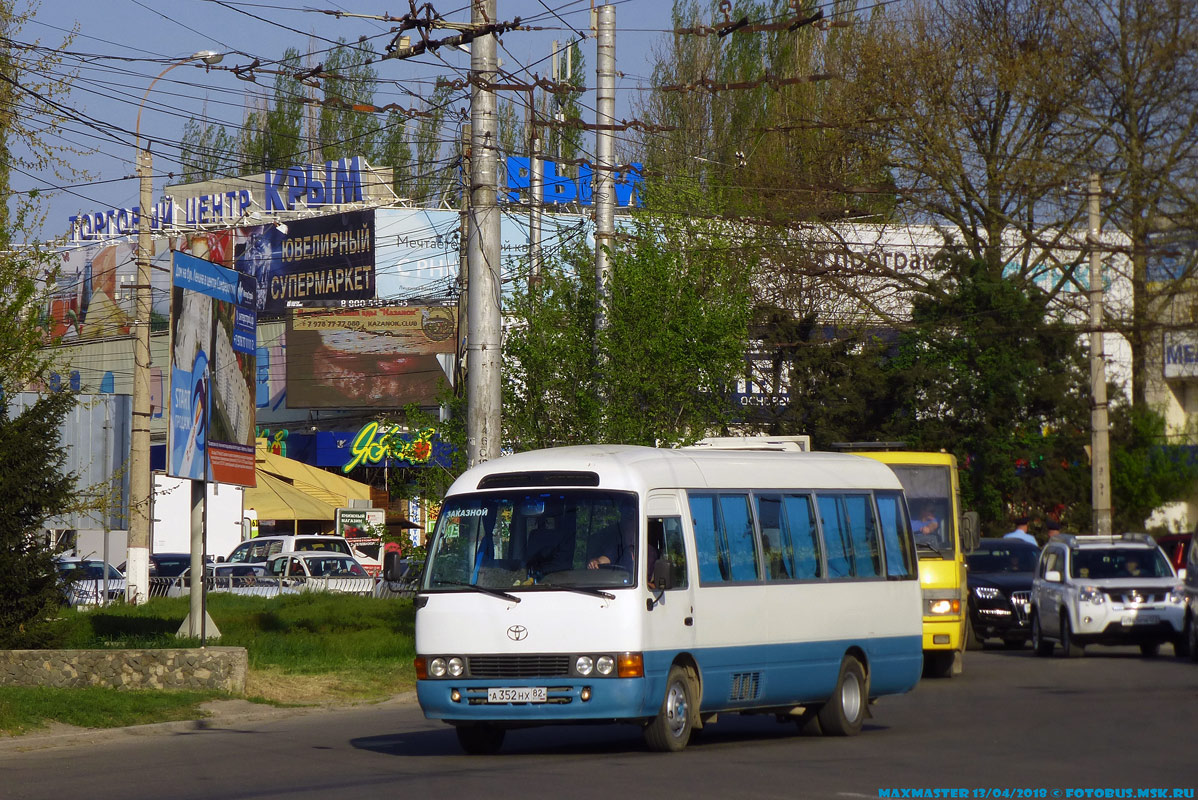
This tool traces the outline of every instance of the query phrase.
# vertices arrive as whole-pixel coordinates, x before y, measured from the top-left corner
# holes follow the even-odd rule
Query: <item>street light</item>
[[[139,105],[135,130],[136,166],[140,182],[137,254],[136,311],[134,325],[136,332],[134,349],[130,470],[130,506],[126,563],[127,567],[126,595],[129,602],[137,604],[145,602],[148,596],[151,492],[149,419],[151,415],[150,398],[151,253],[150,210],[152,203],[152,160],[148,147],[142,148],[140,138],[140,123],[143,106],[155,84],[168,72],[178,66],[197,60],[209,65],[219,63],[223,56],[215,51],[205,50],[176,60],[161,71],[149,85]]]

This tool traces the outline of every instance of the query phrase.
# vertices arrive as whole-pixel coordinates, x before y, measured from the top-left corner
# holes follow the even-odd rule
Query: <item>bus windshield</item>
[[[638,518],[636,495],[629,493],[582,489],[537,490],[517,489],[501,491],[448,497],[439,516],[424,577],[423,591],[461,591],[468,586],[508,592],[559,587],[582,589],[616,588],[635,585]]]
[[[898,477],[903,486],[911,513],[912,527],[918,552],[920,558],[955,558],[955,544],[953,510],[951,499],[951,480],[948,466],[890,464],[892,469]]]

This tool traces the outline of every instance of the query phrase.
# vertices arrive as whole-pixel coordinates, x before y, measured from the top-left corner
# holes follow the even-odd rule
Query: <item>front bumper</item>
[[[455,722],[493,722],[537,724],[594,720],[622,720],[641,719],[653,716],[657,709],[647,710],[645,706],[646,678],[604,678],[589,680],[559,677],[527,679],[435,679],[417,681],[417,698],[426,718]],[[487,689],[501,687],[546,687],[547,702],[511,703],[487,703]],[[589,699],[583,700],[584,690],[589,690]]]
[[[944,617],[924,617],[922,627],[922,650],[927,651],[953,651],[962,649],[963,639],[963,618],[959,615]]]
[[[1172,603],[1159,603],[1130,606],[1114,603],[1095,605],[1083,603],[1078,606],[1073,627],[1073,635],[1079,642],[1114,643],[1171,640],[1183,632],[1185,611],[1184,605]]]

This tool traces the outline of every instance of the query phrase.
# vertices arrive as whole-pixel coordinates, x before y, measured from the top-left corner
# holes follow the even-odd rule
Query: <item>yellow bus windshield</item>
[[[955,559],[955,513],[951,489],[951,475],[947,466],[937,465],[912,465],[891,463],[891,467],[903,485],[911,513],[913,531],[920,558]]]

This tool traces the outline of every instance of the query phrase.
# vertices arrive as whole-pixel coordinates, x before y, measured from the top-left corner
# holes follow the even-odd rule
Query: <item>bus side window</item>
[[[727,580],[727,569],[726,556],[721,545],[721,532],[717,526],[718,514],[715,495],[694,493],[688,493],[688,503],[692,517],[699,571],[700,584],[718,583]]]
[[[749,507],[749,499],[747,494],[721,494],[719,498],[730,570],[729,579],[735,581],[755,581],[759,579],[756,539]]]
[[[786,495],[783,501],[784,509],[784,523],[788,545],[793,547],[792,576],[798,579],[813,579],[821,577],[820,548],[815,513],[810,497],[806,495]]]
[[[879,492],[875,494],[879,511],[886,565],[886,576],[905,578],[915,575],[915,559],[910,546],[911,540],[907,518],[903,511],[901,496],[898,492]]]
[[[827,555],[828,577],[833,579],[853,577],[852,569],[853,549],[841,496],[834,494],[820,494],[817,499],[818,504],[825,551]]]
[[[844,505],[847,512],[848,529],[852,541],[854,568],[854,574],[858,577],[875,577],[881,574],[881,560],[877,534],[877,526],[870,496],[862,494],[846,494],[844,498]]]

